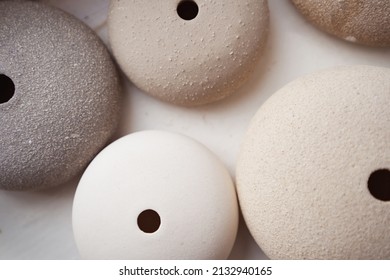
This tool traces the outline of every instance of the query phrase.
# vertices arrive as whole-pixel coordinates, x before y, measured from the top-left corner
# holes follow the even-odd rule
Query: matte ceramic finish
[[[252,120],[241,149],[237,169],[237,186],[240,204],[247,225],[259,245],[270,258],[285,259],[390,259],[390,201],[382,201],[375,198],[370,194],[367,184],[371,173],[379,169],[390,169],[390,69],[367,66],[350,66],[316,73],[299,79],[289,84],[274,94],[260,109]]]
[[[199,11],[196,17],[191,20],[183,20],[176,11],[180,0],[158,0],[144,1],[132,0],[126,1],[112,0],[108,19],[110,40],[113,53],[122,69],[131,80],[142,90],[162,100],[185,106],[199,105],[219,100],[231,94],[248,78],[260,56],[266,41],[269,22],[268,4],[266,0],[246,0],[242,1],[230,0],[217,1],[205,0],[196,0]]]
[[[136,133],[123,137],[107,147],[94,159],[82,177],[76,192],[73,208],[73,226],[76,243],[83,258],[89,259],[227,259],[234,242],[238,223],[238,209],[234,185],[228,172],[219,160],[204,146],[185,136],[161,131],[146,131]],[[157,231],[147,234],[138,227],[137,220],[140,213],[149,209],[156,211],[160,215],[161,224]]]
[[[54,186],[64,183],[82,171],[93,157],[106,143],[114,131],[118,120],[120,89],[116,70],[105,47],[91,30],[75,18],[57,9],[39,3],[27,1],[0,1],[0,74],[10,77],[15,86],[14,96],[7,102],[0,103],[0,189],[17,190],[32,190]],[[0,94],[6,94],[3,85],[0,85]]]
[[[301,13],[312,23],[321,29],[327,32],[350,42],[374,46],[390,47],[390,0],[372,0],[368,1],[356,0],[291,0]]]

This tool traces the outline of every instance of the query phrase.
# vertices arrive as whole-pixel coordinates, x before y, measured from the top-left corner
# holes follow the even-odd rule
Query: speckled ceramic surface
[[[223,259],[227,258],[234,243],[238,224],[238,208],[234,185],[229,173],[219,159],[204,146],[188,137],[182,135],[161,131],[144,131],[128,135],[116,141],[103,150],[92,162],[83,175],[78,186],[73,205],[73,226],[76,242],[82,257],[88,259]]]
[[[1,99],[0,108],[0,189],[15,190],[33,190],[61,184],[69,180],[82,171],[93,157],[106,143],[116,127],[119,115],[120,89],[116,70],[105,47],[94,33],[89,28],[73,17],[57,9],[36,2],[24,1],[0,1],[0,72],[2,76],[0,90]]]
[[[124,100],[120,127],[115,134],[119,137],[135,131],[150,129],[158,129],[174,131],[187,135],[203,143],[221,159],[233,175],[240,145],[250,119],[269,96],[289,82],[300,76],[319,70],[345,64],[367,64],[390,68],[390,48],[367,48],[345,43],[341,40],[329,38],[327,34],[312,27],[295,9],[290,1],[268,1],[271,16],[269,38],[262,61],[256,68],[253,77],[233,96],[224,101],[189,109],[159,101],[143,93],[131,83],[124,83]],[[78,180],[74,180],[62,188],[54,188],[41,192],[9,192],[0,190],[0,259],[80,259],[74,240],[71,222],[72,202]],[[108,12],[109,0],[42,0],[67,11],[87,24],[108,44],[106,19]],[[240,222],[237,238],[229,259],[262,259],[267,258],[251,237],[243,222]]]
[[[110,41],[113,53],[122,69],[134,84],[144,91],[160,99],[176,104],[188,106],[199,105],[219,100],[231,94],[247,80],[259,59],[266,41],[269,22],[268,4],[266,0],[246,0],[242,1],[230,0],[218,1],[204,0],[188,1],[172,0],[130,1],[111,0],[109,19],[108,18]]]
[[[237,167],[237,187],[240,204],[246,223],[258,244],[270,258],[283,259],[390,259],[390,253],[390,111],[390,68],[384,68],[368,66],[349,66],[310,74],[287,85],[273,95],[260,109],[252,120],[241,149]]]
[[[390,47],[390,0],[371,0],[367,1],[357,0],[292,0],[299,11],[312,23],[321,29],[327,32],[350,42],[373,46]]]

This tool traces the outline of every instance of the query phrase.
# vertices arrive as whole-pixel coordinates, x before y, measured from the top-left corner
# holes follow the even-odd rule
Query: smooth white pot
[[[234,243],[238,224],[238,208],[234,185],[228,172],[219,159],[201,144],[185,136],[161,131],[146,131],[128,135],[118,140],[103,150],[93,161],[87,169],[80,182],[75,196],[73,210],[73,223],[75,239],[81,255],[84,259],[222,259],[227,258]],[[145,215],[139,215],[146,210],[154,210]]]

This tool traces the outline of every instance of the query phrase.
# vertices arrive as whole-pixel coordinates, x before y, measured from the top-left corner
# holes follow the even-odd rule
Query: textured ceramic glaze
[[[252,234],[259,245],[270,258],[285,259],[390,259],[390,253],[390,174],[390,69],[367,66],[350,66],[320,72],[303,77],[289,84],[274,94],[259,110],[252,121],[241,148],[237,168],[237,186],[240,204],[246,222]],[[375,189],[383,194],[376,195],[370,192]]]
[[[228,257],[236,236],[238,220],[238,209],[234,185],[228,172],[219,160],[204,146],[185,136],[161,131],[147,131],[136,133],[123,137],[107,147],[94,159],[82,177],[75,196],[73,208],[73,226],[76,243],[83,258],[90,259],[223,259]]]
[[[356,0],[291,0],[301,13],[312,23],[321,29],[329,33],[348,41],[373,46],[381,46],[386,47],[390,46],[390,0],[372,0],[368,1]]]
[[[112,0],[108,22],[111,46],[115,57],[122,69],[127,75],[139,88],[157,98],[173,103],[186,106],[199,105],[219,100],[233,93],[249,76],[258,61],[266,41],[269,22],[268,4],[266,0],[246,0],[242,1],[230,0],[217,1],[205,0],[188,1],[172,0],[160,0],[144,1],[132,0],[126,1]],[[181,18],[192,15],[196,17],[190,20]],[[181,2],[184,8],[180,8]],[[194,11],[197,6],[198,12]]]
[[[0,188],[11,190],[32,190],[59,185],[67,181],[82,171],[93,157],[106,143],[114,131],[118,120],[120,91],[116,70],[105,47],[94,33],[82,23],[69,15],[57,9],[36,2],[24,1],[0,1],[0,121]]]

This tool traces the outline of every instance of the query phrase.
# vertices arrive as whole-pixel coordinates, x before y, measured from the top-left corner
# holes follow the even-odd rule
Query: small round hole
[[[152,233],[156,232],[159,228],[161,223],[161,220],[159,215],[156,211],[149,209],[140,213],[137,219],[137,222],[139,229],[146,233]]]
[[[15,86],[12,80],[7,76],[3,74],[0,74],[0,104],[8,102],[14,95],[15,90]]]
[[[371,173],[371,174],[368,180],[368,188],[372,196],[373,196],[377,199],[383,201],[390,201],[390,170],[386,169],[380,169]]]
[[[191,20],[195,18],[198,14],[199,10],[199,8],[196,2],[192,0],[184,0],[179,3],[177,8],[177,12],[180,17],[185,20]]]

